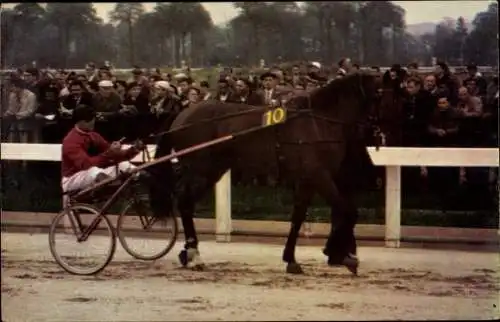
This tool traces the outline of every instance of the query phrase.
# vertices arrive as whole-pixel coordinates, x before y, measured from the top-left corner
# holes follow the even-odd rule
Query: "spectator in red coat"
[[[130,148],[122,151],[121,142],[117,141],[110,144],[100,135],[94,131],[96,113],[94,109],[86,105],[80,105],[73,111],[73,117],[76,124],[74,128],[67,134],[62,143],[62,161],[61,165],[62,179],[62,187],[63,191],[71,191],[84,189],[90,186],[94,183],[108,178],[118,176],[117,169],[121,172],[128,172],[135,168],[129,161],[138,154],[143,147],[142,142],[138,141]]]

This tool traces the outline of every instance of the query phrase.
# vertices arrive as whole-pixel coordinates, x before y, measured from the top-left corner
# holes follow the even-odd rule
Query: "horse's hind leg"
[[[331,230],[323,253],[328,256],[328,265],[342,265],[347,267],[352,273],[357,274],[357,269],[359,265],[359,261],[355,255],[356,251],[356,243],[354,233],[354,229],[357,219],[357,210],[351,200],[341,195],[334,181],[329,176],[320,176],[315,183],[317,187],[318,191],[330,206],[332,210],[331,215]]]
[[[296,262],[295,253],[296,244],[301,227],[306,218],[306,213],[313,196],[313,191],[310,186],[302,183],[297,185],[294,190],[294,207],[291,219],[291,224],[289,233],[283,253],[283,261],[287,262],[286,272],[293,274],[303,274],[303,271],[300,265]]]
[[[204,264],[201,259],[198,249],[198,240],[194,222],[194,216],[196,200],[189,187],[184,187],[184,189],[178,193],[178,203],[177,207],[180,213],[185,239],[184,249],[179,254],[179,260],[182,266],[186,267],[190,264],[195,269],[203,269]]]
[[[198,240],[194,222],[194,218],[195,206],[200,199],[212,188],[225,171],[224,168],[206,175],[205,178],[199,177],[195,178],[189,175],[181,176],[177,187],[178,205],[185,236],[185,242],[184,249],[179,254],[179,259],[182,265],[185,267],[189,264],[195,269],[200,270],[205,268],[198,249]]]

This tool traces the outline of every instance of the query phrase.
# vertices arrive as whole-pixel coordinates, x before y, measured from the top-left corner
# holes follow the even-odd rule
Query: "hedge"
[[[1,197],[3,210],[18,211],[51,212],[58,212],[61,208],[61,197],[59,185],[59,163],[38,162],[36,171],[24,171],[19,165],[2,172],[2,190]],[[457,227],[494,228],[498,227],[498,215],[494,207],[475,207],[485,209],[477,209],[466,211],[460,209],[461,204],[457,203],[455,209],[442,211],[441,200],[431,193],[403,193],[402,204],[402,225],[411,225]],[[292,210],[292,198],[290,192],[281,188],[233,185],[232,190],[232,219],[276,220],[287,221]],[[357,199],[360,215],[360,223],[369,224],[384,224],[384,190],[363,191]],[[315,222],[329,222],[330,210],[321,199],[316,198],[309,210],[308,221]],[[197,207],[197,217],[213,218],[214,202],[214,194],[210,193]],[[455,200],[465,200],[458,190]],[[31,167],[34,162],[30,162],[27,166]],[[120,209],[118,204],[115,210]]]

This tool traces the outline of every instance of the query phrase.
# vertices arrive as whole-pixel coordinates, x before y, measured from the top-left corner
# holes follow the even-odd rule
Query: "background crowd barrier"
[[[399,247],[401,239],[401,167],[414,167],[418,166],[439,167],[499,167],[499,154],[497,149],[491,148],[413,148],[391,147],[382,147],[377,151],[374,147],[369,147],[369,153],[375,165],[386,167],[385,206],[385,246],[390,247]],[[61,144],[37,144],[1,143],[1,160],[43,161],[61,161]],[[216,185],[215,190],[216,201],[215,206],[216,225],[215,230],[217,240],[229,242],[232,231],[233,233],[231,210],[231,174],[229,170]],[[155,150],[155,145],[149,145],[148,150],[152,155]],[[142,162],[144,156],[138,155],[133,161]],[[500,237],[500,226],[497,233]]]
[[[478,66],[478,71],[482,73],[490,73],[496,70],[495,68],[490,66]],[[434,71],[435,67],[431,66],[419,66],[419,72],[426,74]],[[467,70],[467,66],[449,66],[451,72],[462,72]],[[131,68],[127,68],[123,69],[119,68],[117,69],[113,69],[113,72],[120,74],[129,74],[134,70]],[[87,71],[84,69],[67,69],[67,71],[74,72],[79,74],[83,74]],[[15,72],[15,69],[4,69],[0,71],[3,74],[8,73]],[[173,68],[172,71],[175,72],[182,72],[185,70],[181,68]],[[380,71],[384,72],[390,69],[392,67],[380,67]],[[206,68],[190,68],[191,71],[194,72],[205,69]],[[371,69],[366,67],[362,67],[362,69]],[[55,72],[55,69],[50,71]]]

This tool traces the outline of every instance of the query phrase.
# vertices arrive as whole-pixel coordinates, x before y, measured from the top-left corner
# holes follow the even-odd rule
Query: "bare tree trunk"
[[[253,29],[253,38],[255,54],[253,60],[253,62],[257,67],[259,64],[261,58],[262,60],[260,47],[259,29],[258,26],[254,24]]]
[[[323,59],[325,63],[329,63],[332,56],[332,27],[331,20],[329,17],[326,21],[326,44],[325,49],[326,49],[323,53]]]
[[[69,53],[69,39],[70,41],[69,32],[69,28],[65,28],[63,32],[61,27],[60,33],[61,31],[62,48],[63,46],[62,51],[63,55],[62,60],[63,68],[67,68],[67,65]]]
[[[180,66],[181,58],[180,49],[181,51],[181,36],[179,35],[175,35],[174,38],[174,48],[175,58],[175,67],[179,67]]]
[[[128,27],[128,31],[129,53],[129,61],[131,66],[135,65],[135,43],[133,35],[133,22],[129,19],[127,22]]]

